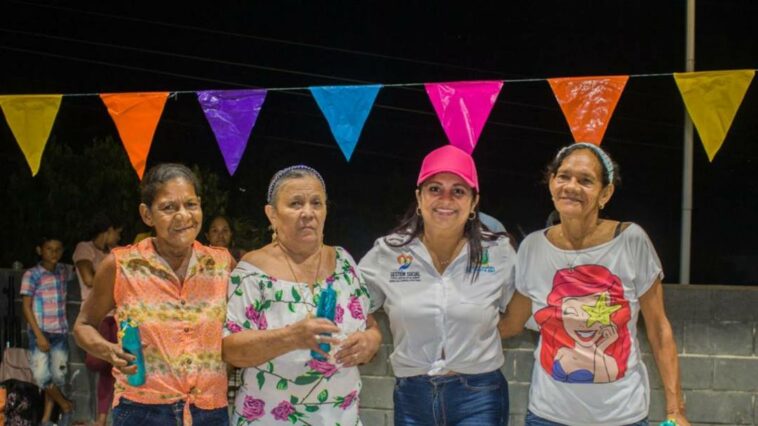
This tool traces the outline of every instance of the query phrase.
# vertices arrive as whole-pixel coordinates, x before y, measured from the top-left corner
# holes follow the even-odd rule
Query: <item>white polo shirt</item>
[[[393,247],[387,244],[384,237],[377,239],[374,246],[358,264],[370,293],[371,313],[382,307],[389,317],[395,348],[389,359],[397,377],[444,374],[450,371],[467,374],[479,374],[499,369],[504,361],[502,346],[497,327],[500,312],[504,311],[515,290],[515,264],[516,254],[506,236],[494,241],[483,241],[483,260],[477,280],[471,282],[471,273],[465,273],[469,255],[468,242],[441,276],[434,266],[429,253],[418,237],[402,247]],[[394,243],[403,241],[407,237],[395,234],[385,237]]]

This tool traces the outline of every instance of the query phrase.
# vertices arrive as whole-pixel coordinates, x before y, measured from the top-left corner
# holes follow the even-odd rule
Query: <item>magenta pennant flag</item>
[[[234,174],[245,151],[250,134],[266,97],[266,90],[222,90],[220,91],[203,91],[197,92],[198,100],[213,131],[230,175]]]
[[[468,153],[472,153],[476,146],[483,127],[500,92],[503,85],[503,81],[467,81],[463,82],[435,83],[425,83],[426,90],[450,143]]]

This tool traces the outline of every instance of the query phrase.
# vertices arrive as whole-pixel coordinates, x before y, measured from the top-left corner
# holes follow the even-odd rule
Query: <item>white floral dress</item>
[[[258,366],[244,369],[242,385],[237,393],[232,421],[233,426],[255,424],[335,425],[344,426],[361,425],[358,413],[358,403],[361,384],[358,367],[344,368],[330,360],[319,361],[312,358],[309,350],[294,350]],[[336,266],[333,274],[315,285],[313,297],[306,283],[296,283],[271,277],[253,265],[242,261],[231,274],[224,336],[246,330],[261,330],[282,328],[306,318],[309,312],[315,313],[321,290],[331,283],[337,295],[335,322],[342,330],[339,336],[343,338],[356,331],[365,331],[367,309],[369,305],[368,294],[352,257],[341,247],[336,247]],[[339,349],[332,347],[331,355]]]

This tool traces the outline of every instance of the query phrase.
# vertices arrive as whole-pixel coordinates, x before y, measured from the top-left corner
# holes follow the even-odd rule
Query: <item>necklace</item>
[[[578,250],[572,250],[573,254],[573,258],[570,258],[568,253],[564,252],[566,258],[566,262],[568,267],[568,272],[573,272],[577,261],[582,252]]]
[[[568,248],[563,251],[564,255],[569,272],[573,272],[577,262],[580,256],[584,253],[586,249],[591,248],[591,247],[582,246],[579,248],[575,248],[569,238],[564,234],[563,229],[559,227],[559,234],[561,239],[565,240],[565,244]],[[602,219],[598,219],[594,227],[589,230],[586,235],[585,240],[591,236],[599,227]],[[573,258],[569,255],[573,253]]]
[[[307,318],[313,318],[313,308],[315,305],[315,296],[313,286],[317,282],[320,270],[323,250],[321,245],[317,251],[319,251],[316,271],[314,276],[313,283],[305,283],[310,292],[312,303],[304,302],[307,312]],[[303,282],[298,278],[290,261],[290,256],[281,243],[277,243],[277,244],[284,255],[286,263],[296,283],[299,284]]]
[[[453,261],[465,242],[465,239],[460,239],[453,250],[451,255],[446,259],[440,259],[436,252],[428,247],[426,248],[430,254],[434,263],[435,261],[439,266],[438,270],[443,270]],[[424,242],[423,238],[421,242]]]

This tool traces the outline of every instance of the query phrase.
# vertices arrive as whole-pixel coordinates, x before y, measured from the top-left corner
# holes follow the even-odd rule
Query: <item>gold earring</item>
[[[422,215],[420,207],[417,207],[416,212],[417,216],[421,217]]]
[[[469,222],[470,221],[473,221],[476,217],[477,215],[475,211],[471,211],[468,217]]]

